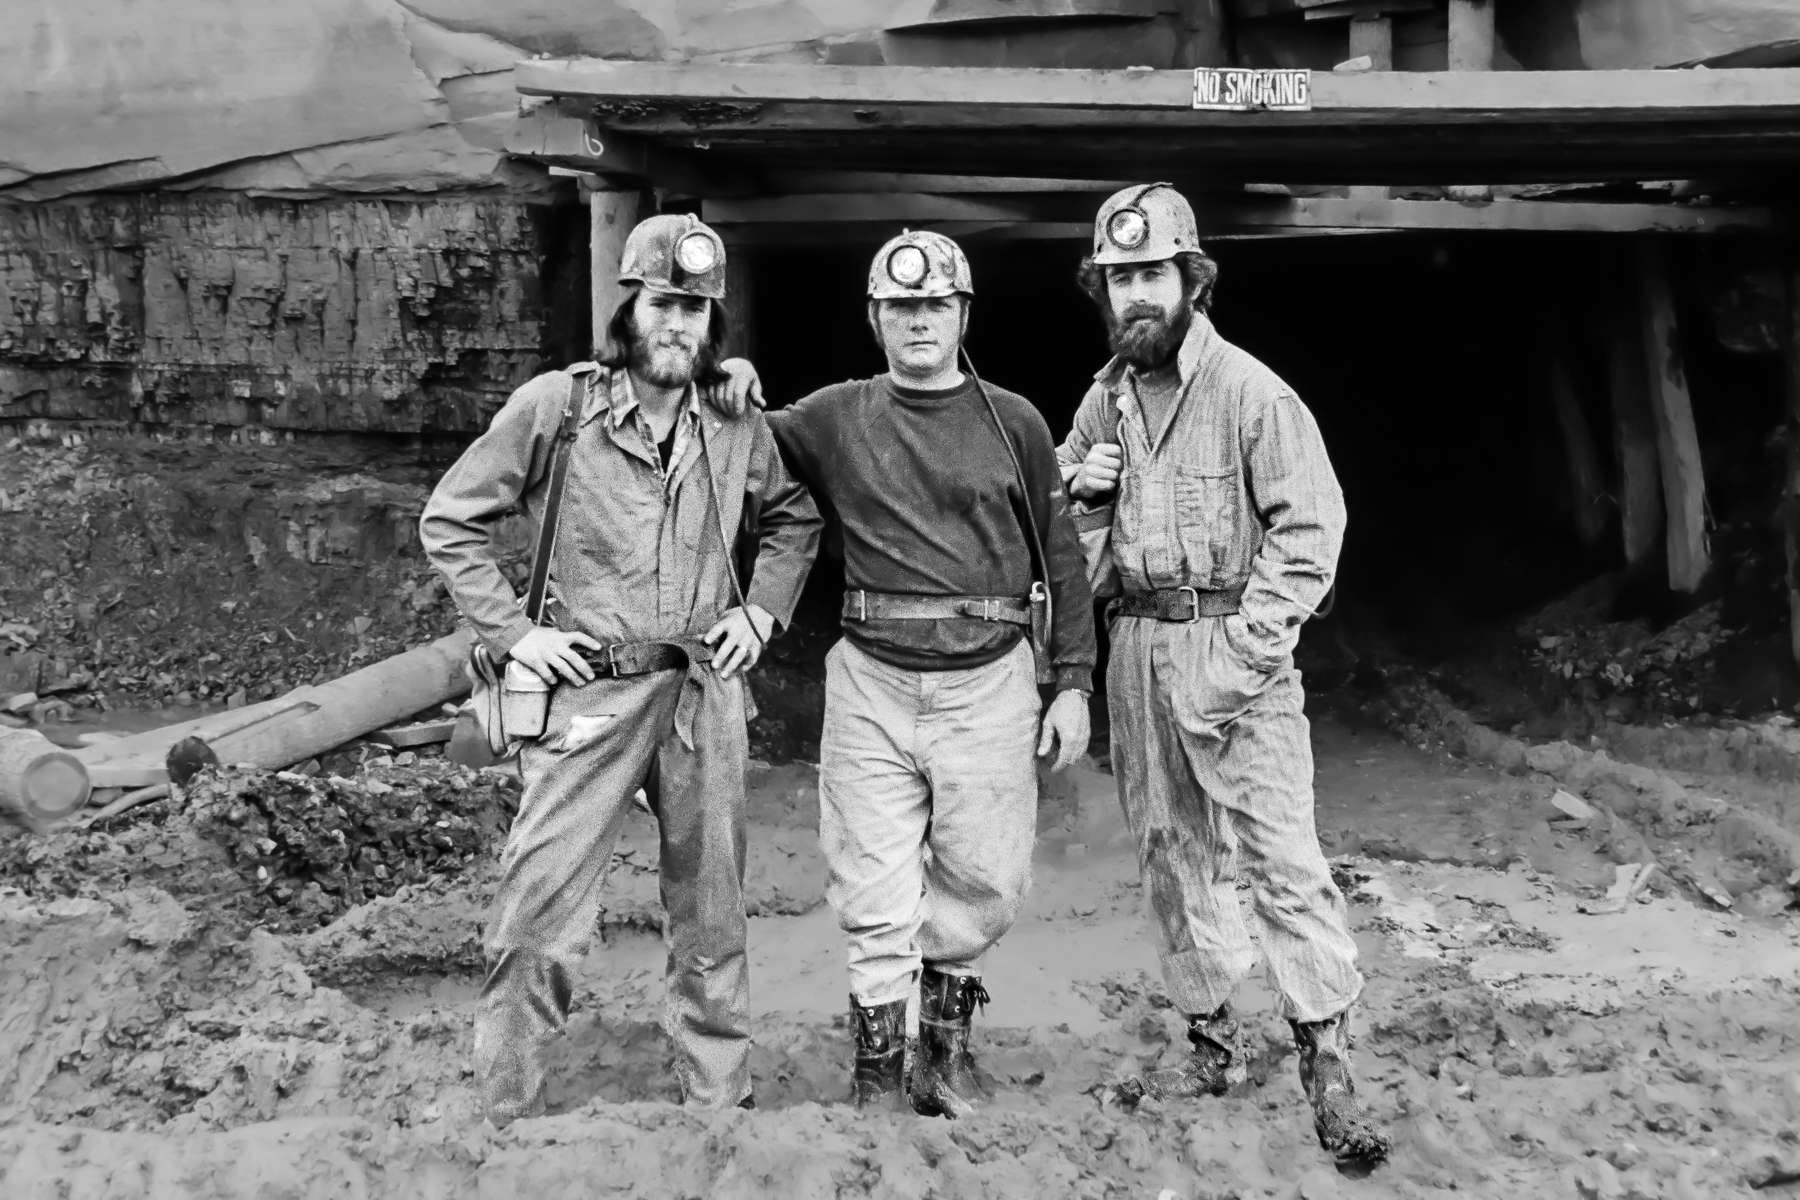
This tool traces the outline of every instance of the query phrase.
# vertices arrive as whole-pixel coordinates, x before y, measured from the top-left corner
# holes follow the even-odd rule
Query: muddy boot
[[[902,999],[874,1006],[864,1006],[852,995],[851,1002],[855,1047],[853,1070],[852,1101],[859,1110],[903,1112],[907,1109],[904,1072],[906,1000]]]
[[[1386,1159],[1391,1145],[1387,1133],[1371,1118],[1356,1099],[1349,1061],[1349,1010],[1318,1022],[1289,1021],[1294,1033],[1302,1085],[1314,1113],[1315,1127],[1321,1146],[1341,1164],[1373,1165]]]
[[[984,1007],[990,998],[978,977],[947,975],[926,966],[921,977],[920,1048],[912,1085],[912,1104],[915,1111],[926,1116],[943,1116],[953,1120],[973,1112],[978,1101],[991,1099],[991,1088],[978,1075],[969,1047],[972,1018],[977,1005]]]
[[[1128,1108],[1149,1097],[1161,1100],[1224,1096],[1247,1082],[1249,1065],[1241,1044],[1238,1022],[1226,1003],[1210,1014],[1189,1014],[1187,1036],[1191,1046],[1189,1058],[1178,1065],[1161,1069],[1128,1080],[1114,1088],[1111,1100]]]

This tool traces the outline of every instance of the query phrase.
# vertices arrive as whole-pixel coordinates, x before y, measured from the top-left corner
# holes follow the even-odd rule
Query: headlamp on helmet
[[[895,249],[888,257],[886,267],[887,273],[892,280],[903,287],[912,288],[918,287],[925,279],[929,271],[929,262],[923,249],[917,245],[907,244]]]
[[[681,269],[691,275],[702,275],[712,270],[717,263],[718,257],[714,243],[706,234],[696,231],[686,235],[679,240],[675,254],[676,260]]]
[[[1135,207],[1128,207],[1115,212],[1108,221],[1106,229],[1109,240],[1122,249],[1133,250],[1142,245],[1149,234],[1149,223],[1144,211]]]

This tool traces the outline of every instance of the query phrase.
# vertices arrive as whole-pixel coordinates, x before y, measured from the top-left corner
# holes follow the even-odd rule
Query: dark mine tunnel
[[[1620,241],[1573,235],[1362,235],[1220,241],[1209,247],[1221,268],[1213,316],[1222,334],[1265,362],[1295,388],[1319,421],[1351,512],[1335,612],[1315,625],[1309,643],[1330,637],[1331,623],[1354,641],[1376,635],[1423,659],[1451,653],[1467,638],[1624,564],[1613,496],[1608,364],[1609,324],[1634,311],[1627,249]],[[977,292],[967,345],[982,375],[1035,401],[1060,441],[1093,374],[1107,358],[1101,321],[1074,281],[1080,242],[966,240]],[[869,255],[884,235],[872,233],[869,247],[757,249],[754,267],[755,355],[775,407],[832,381],[885,370],[860,304]],[[1763,513],[1779,464],[1763,443],[1780,416],[1775,359],[1722,349],[1708,311],[1681,313],[1714,520],[1741,509]],[[1561,353],[1605,473],[1603,537],[1583,542],[1547,363]],[[835,563],[820,558],[803,625],[828,633],[840,578]],[[1638,603],[1666,613],[1671,604],[1654,563]],[[1696,288],[1682,288],[1685,303],[1700,310]],[[1692,263],[1677,253],[1677,269],[1692,273]]]

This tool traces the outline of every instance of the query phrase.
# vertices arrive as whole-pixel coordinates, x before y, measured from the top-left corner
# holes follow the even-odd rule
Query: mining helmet
[[[948,237],[932,231],[905,231],[889,241],[876,253],[870,268],[867,295],[872,300],[946,297],[957,293],[973,297],[972,277],[968,260],[958,245]]]
[[[1200,250],[1195,216],[1187,200],[1167,182],[1127,187],[1109,197],[1098,211],[1093,234],[1093,262],[1100,266],[1168,260],[1183,252]]]
[[[692,214],[660,214],[641,221],[627,237],[621,256],[618,283],[640,285],[655,291],[718,301],[726,294],[725,247],[718,234]]]

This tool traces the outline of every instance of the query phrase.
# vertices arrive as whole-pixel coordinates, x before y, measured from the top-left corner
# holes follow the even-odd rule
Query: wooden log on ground
[[[200,737],[210,745],[221,763],[277,768],[301,762],[467,692],[469,686],[463,669],[472,636],[465,628],[423,646],[407,651],[328,683],[298,689],[266,705],[265,711],[248,721],[221,730],[219,721],[248,711],[220,714],[76,752],[93,777],[106,779],[106,786],[144,787],[169,781],[165,758],[172,746],[188,737]]]
[[[1606,534],[1609,504],[1603,469],[1566,353],[1554,353],[1549,363],[1549,385],[1561,432],[1577,534],[1584,546],[1597,547]]]
[[[595,190],[589,193],[592,345],[595,355],[604,353],[608,341],[607,326],[627,291],[617,281],[623,247],[626,239],[640,219],[640,193],[635,190]]]
[[[92,785],[84,766],[75,755],[54,745],[34,729],[0,729],[0,812],[33,826],[59,820],[85,807]]]
[[[1639,248],[1638,278],[1641,301],[1640,312],[1650,400],[1655,426],[1667,521],[1665,530],[1670,589],[1688,594],[1698,589],[1710,566],[1707,532],[1704,472],[1678,328],[1666,246],[1649,241]]]
[[[1641,570],[1653,559],[1663,531],[1662,485],[1654,422],[1649,407],[1641,331],[1635,294],[1621,290],[1610,322],[1607,370],[1617,477],[1617,499],[1623,555],[1629,570]]]
[[[1786,474],[1782,519],[1786,557],[1786,576],[1790,622],[1790,645],[1794,661],[1800,665],[1800,252],[1790,250],[1787,268],[1787,344],[1785,349],[1786,437]]]

